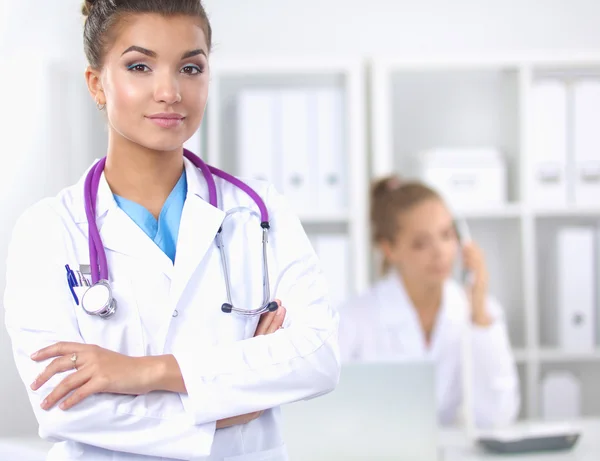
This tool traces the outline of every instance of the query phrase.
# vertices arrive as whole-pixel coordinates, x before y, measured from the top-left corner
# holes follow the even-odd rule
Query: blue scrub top
[[[146,234],[150,239],[154,241],[163,252],[174,262],[176,253],[176,248],[181,218],[187,192],[187,181],[185,171],[182,175],[168,197],[164,204],[160,214],[158,220],[143,206],[114,194],[114,197],[118,205]]]

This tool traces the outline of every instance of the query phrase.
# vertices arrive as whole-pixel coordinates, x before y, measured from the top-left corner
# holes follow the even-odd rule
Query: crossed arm
[[[59,403],[59,408],[66,411],[93,394],[104,393],[131,395],[143,395],[155,391],[166,391],[185,394],[187,390],[178,363],[173,355],[131,357],[92,345],[69,342],[59,342],[35,352],[31,357],[34,361],[39,362],[53,358],[52,362],[38,375],[30,387],[35,391],[42,388],[53,376],[76,368],[77,371],[64,378],[43,401],[40,407],[44,410],[49,410]],[[282,325],[285,318],[285,308],[277,301],[280,306],[277,311],[264,313],[260,319],[254,336],[266,335],[276,332]],[[216,424],[217,429],[246,423],[262,415],[261,411],[218,420]]]

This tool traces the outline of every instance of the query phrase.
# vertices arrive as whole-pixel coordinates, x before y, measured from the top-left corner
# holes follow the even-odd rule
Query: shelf
[[[600,362],[600,349],[595,351],[587,352],[565,351],[559,349],[549,348],[545,348],[537,351],[537,357],[541,363],[551,363],[570,362],[575,363],[596,362]],[[513,352],[515,360],[518,364],[522,364],[534,359],[536,353],[525,348],[514,348]]]
[[[440,147],[495,146],[501,149],[506,161],[506,204],[469,206],[467,200],[454,199],[459,206],[450,206],[451,214],[467,222],[471,235],[485,253],[491,291],[506,309],[507,325],[515,359],[520,372],[525,418],[540,417],[539,381],[545,370],[568,368],[581,374],[586,410],[589,415],[600,415],[600,405],[594,395],[600,383],[600,345],[588,352],[572,352],[556,346],[556,306],[555,241],[559,230],[568,226],[600,227],[600,203],[562,205],[557,202],[537,203],[532,200],[530,167],[535,162],[532,139],[536,124],[532,103],[537,79],[552,77],[578,78],[591,75],[600,78],[600,54],[584,52],[546,53],[514,53],[503,55],[434,55],[372,56],[369,67],[370,115],[371,179],[400,171],[404,177],[420,177],[415,156],[420,152]]]
[[[538,354],[540,361],[545,362],[591,362],[600,361],[600,350],[592,351],[588,352],[566,351],[558,349],[546,348],[540,350]]]
[[[537,217],[552,217],[556,218],[569,217],[596,217],[600,218],[600,207],[586,207],[568,206],[570,207],[552,208],[538,208],[534,210],[534,215]]]
[[[527,362],[529,358],[529,354],[527,350],[522,348],[517,348],[512,350],[515,358],[515,360],[518,364]]]
[[[404,71],[428,69],[438,70],[442,72],[449,70],[460,69],[519,68],[526,66],[531,66],[536,68],[565,69],[569,70],[600,65],[600,56],[597,52],[579,51],[559,52],[553,51],[548,53],[530,52],[524,52],[500,54],[447,54],[424,54],[406,55],[402,57],[395,55],[375,55],[369,61],[381,67],[385,66],[386,71],[400,70]]]
[[[509,204],[505,206],[484,208],[457,209],[456,212],[459,217],[463,217],[469,219],[512,219],[521,217],[523,208],[518,204]]]

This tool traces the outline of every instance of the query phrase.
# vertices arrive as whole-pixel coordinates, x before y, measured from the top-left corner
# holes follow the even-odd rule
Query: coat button
[[[178,312],[179,311],[175,310],[172,315],[172,317],[176,317],[178,316]]]

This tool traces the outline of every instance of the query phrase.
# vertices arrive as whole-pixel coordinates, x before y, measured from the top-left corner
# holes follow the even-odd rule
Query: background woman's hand
[[[56,374],[75,369],[78,370],[63,379],[42,403],[42,408],[48,410],[70,393],[73,393],[59,405],[61,409],[66,410],[93,394],[100,393],[106,393],[139,395],[150,392],[152,357],[131,357],[108,350],[95,345],[65,342],[60,342],[43,349],[32,355],[32,360],[40,362],[51,358],[55,358],[36,379],[31,385],[32,390],[38,390]]]
[[[271,334],[282,328],[285,317],[286,311],[279,300],[276,301],[280,307],[274,312],[269,312],[262,314],[256,329],[254,337],[257,336]],[[216,428],[219,429],[236,425],[246,424],[259,417],[262,415],[263,411],[255,412],[243,415],[227,418],[217,421]]]
[[[487,290],[488,276],[484,255],[482,249],[473,241],[466,243],[463,247],[463,259],[465,268],[471,272],[474,276],[473,283],[473,288],[480,290]]]

